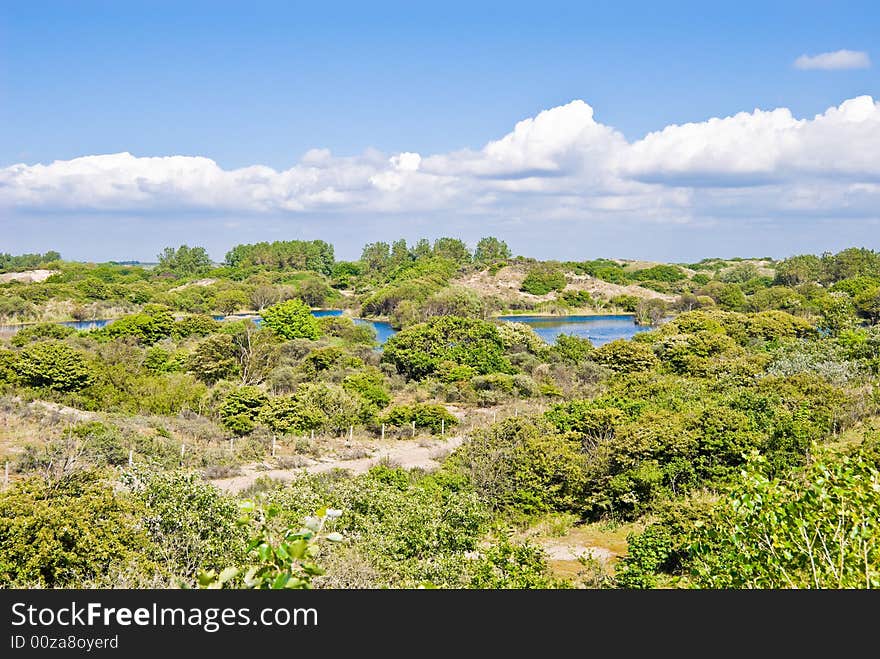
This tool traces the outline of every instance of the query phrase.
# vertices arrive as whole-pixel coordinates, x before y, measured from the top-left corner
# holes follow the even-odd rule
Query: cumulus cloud
[[[226,170],[209,158],[189,156],[140,157],[127,153],[96,155],[45,164],[17,164],[0,170],[0,206],[32,212],[58,211],[125,213],[167,212],[187,210],[246,216],[358,215],[433,213],[460,218],[516,218],[518,222],[547,220],[688,222],[729,218],[820,214],[876,217],[880,193],[880,103],[862,95],[811,118],[796,118],[789,109],[757,110],[695,123],[672,125],[629,143],[618,130],[598,121],[591,106],[579,99],[518,122],[509,133],[478,148],[436,154],[367,152],[342,158],[325,149],[313,149],[287,170],[258,165]]]
[[[870,68],[871,64],[869,55],[865,52],[842,49],[837,51],[821,53],[816,55],[801,55],[794,62],[795,68],[806,70],[837,70]]]
[[[811,119],[796,119],[786,107],[769,111],[756,110],[721,119],[714,118],[704,122],[669,126],[660,131],[651,133],[620,153],[619,167],[622,174],[644,181],[702,186],[753,185],[803,178],[869,180],[880,180],[880,104],[867,95],[846,101]]]

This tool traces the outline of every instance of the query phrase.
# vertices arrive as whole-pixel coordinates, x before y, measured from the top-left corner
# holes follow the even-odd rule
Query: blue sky
[[[741,167],[742,154],[722,154],[716,161],[658,163],[656,149],[692,152],[693,141],[680,139],[611,158],[599,173],[590,169],[597,140],[583,138],[585,127],[605,126],[629,146],[664,127],[786,107],[794,120],[810,119],[859,96],[880,97],[880,6],[875,2],[793,2],[425,3],[167,2],[30,2],[0,8],[0,251],[58,249],[71,258],[151,258],[165,243],[199,242],[218,257],[237,241],[323,236],[345,257],[370,240],[457,232],[472,242],[490,232],[507,239],[517,252],[544,257],[610,256],[681,259],[728,253],[785,255],[858,243],[880,248],[880,166],[857,155],[860,148],[872,148],[879,124],[863,103],[844,127],[816,127],[795,153],[781,152],[770,162]],[[546,118],[551,127],[512,141],[525,147],[494,152],[487,144],[513,134],[515,124],[577,99],[592,109]],[[875,60],[858,68],[804,70],[794,67],[796,57],[845,49]],[[179,183],[179,162],[114,160],[83,168],[78,158],[124,153],[137,158],[187,156],[212,160],[219,173],[201,161],[184,163],[191,185]],[[697,134],[687,139],[722,145],[756,131]],[[760,153],[786,141],[762,134],[744,151]],[[255,166],[292,174],[268,178],[260,172],[229,178],[224,174]],[[391,160],[401,153],[421,154],[417,171]],[[72,161],[62,172],[9,168]],[[816,169],[824,143],[834,145],[828,172]],[[131,194],[109,198],[101,187],[108,179],[117,190],[132,182]],[[601,153],[632,151],[601,137]],[[548,140],[562,142],[552,153],[535,151]],[[363,192],[367,181],[380,188],[381,197]],[[799,128],[774,122],[785,135]]]

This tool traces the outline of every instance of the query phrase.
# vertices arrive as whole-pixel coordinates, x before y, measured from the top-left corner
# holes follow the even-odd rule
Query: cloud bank
[[[334,217],[432,215],[476,222],[487,219],[535,222],[546,220],[683,223],[806,217],[878,218],[880,206],[880,103],[861,95],[811,118],[796,118],[789,109],[760,110],[669,127],[629,142],[619,131],[596,120],[592,106],[579,99],[518,122],[509,133],[478,148],[435,154],[366,152],[356,156],[339,157],[324,149],[310,150],[291,168],[281,171],[261,165],[226,170],[209,158],[193,156],[138,157],[129,153],[95,155],[44,164],[18,164],[0,169],[0,206],[13,213],[99,213],[108,215],[189,212],[223,215],[288,218],[325,216],[329,232]]]
[[[871,67],[871,63],[868,53],[861,51],[843,50],[823,53],[812,56],[804,54],[797,58],[794,63],[795,68],[806,70],[831,70],[862,69]]]

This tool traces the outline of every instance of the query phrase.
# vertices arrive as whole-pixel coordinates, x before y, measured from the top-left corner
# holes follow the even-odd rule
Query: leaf
[[[326,535],[326,540],[332,542],[342,542],[345,538],[338,532],[333,532]]]
[[[206,571],[200,570],[197,576],[197,580],[200,586],[204,588],[209,586],[216,578],[216,572],[213,570]]]
[[[265,562],[270,560],[272,553],[271,547],[266,543],[264,542],[259,545],[257,549],[260,559]]]
[[[289,546],[290,553],[293,558],[298,559],[302,558],[305,554],[306,549],[309,544],[304,540],[298,540]]]

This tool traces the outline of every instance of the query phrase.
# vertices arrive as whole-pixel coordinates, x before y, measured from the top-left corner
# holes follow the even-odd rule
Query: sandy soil
[[[519,290],[526,273],[526,267],[515,265],[502,268],[493,276],[486,270],[453,280],[452,284],[472,289],[483,297],[493,295],[505,300],[527,300],[534,303],[555,300],[556,294],[552,292],[542,296],[533,295]],[[606,282],[589,276],[566,273],[568,284],[565,290],[585,290],[597,297],[610,298],[619,295],[632,295],[644,299],[657,298],[674,302],[675,296],[663,294],[634,284],[624,286]]]
[[[264,464],[254,464],[243,467],[240,475],[211,481],[215,486],[224,491],[234,493],[247,489],[259,478],[266,477],[283,481],[289,481],[304,473],[322,473],[337,469],[344,469],[356,474],[361,474],[383,461],[408,469],[420,468],[426,470],[437,469],[442,458],[462,443],[463,437],[456,436],[443,440],[396,440],[374,443],[371,456],[356,459],[326,458],[311,460],[302,467],[287,469],[266,469]]]
[[[25,283],[43,282],[49,277],[59,272],[54,270],[45,270],[39,269],[29,271],[0,274],[0,282],[5,283],[13,281],[19,281]]]
[[[171,289],[167,292],[173,292],[180,291],[193,286],[200,287],[206,287],[214,284],[218,281],[216,279],[204,278],[196,281],[190,282]]]

